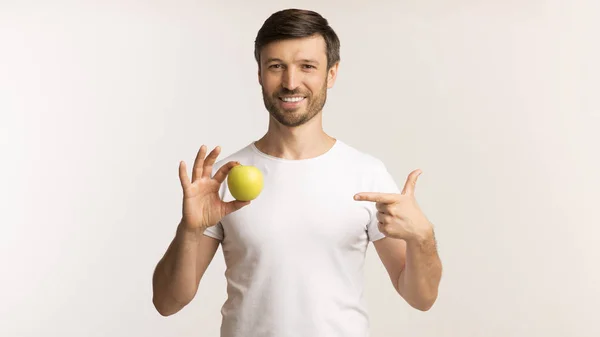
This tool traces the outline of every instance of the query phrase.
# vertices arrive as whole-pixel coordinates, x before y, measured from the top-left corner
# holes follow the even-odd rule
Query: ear
[[[258,77],[258,81],[260,85],[261,87],[262,85],[262,83],[261,68],[259,64],[258,68],[258,72],[257,73]]]
[[[332,66],[328,71],[327,78],[327,85],[328,89],[332,88],[334,85],[336,80],[340,62],[338,62]]]

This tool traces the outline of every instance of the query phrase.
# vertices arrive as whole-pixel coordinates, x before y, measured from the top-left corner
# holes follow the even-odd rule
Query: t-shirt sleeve
[[[222,224],[220,222],[215,225],[207,228],[204,232],[205,233],[203,234],[221,241],[224,239],[224,233]]]
[[[389,193],[400,193],[400,190],[392,175],[389,172],[384,164],[381,162],[376,167],[371,174],[373,174],[371,188],[368,192]],[[367,232],[369,241],[376,241],[385,237],[385,235],[379,231],[378,226],[377,211],[375,202],[369,202],[370,221],[367,227]]]

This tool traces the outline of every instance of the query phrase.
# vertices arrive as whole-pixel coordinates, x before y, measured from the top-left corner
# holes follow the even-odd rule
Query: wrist
[[[431,241],[434,239],[434,235],[433,226],[429,224],[423,228],[423,229],[416,232],[408,238],[407,237],[406,241],[411,243],[420,245]]]
[[[184,241],[196,241],[203,235],[204,229],[205,228],[194,228],[189,226],[185,223],[183,219],[182,219],[179,224],[178,228],[177,229],[177,235],[181,237]]]

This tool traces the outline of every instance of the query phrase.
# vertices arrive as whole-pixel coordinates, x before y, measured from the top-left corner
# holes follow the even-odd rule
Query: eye
[[[308,69],[315,69],[316,67],[312,65],[306,64],[302,66],[305,68]]]
[[[278,69],[282,68],[282,65],[280,64],[273,64],[268,67],[271,69]]]

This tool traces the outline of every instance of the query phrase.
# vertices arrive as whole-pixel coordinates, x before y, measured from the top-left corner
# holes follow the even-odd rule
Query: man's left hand
[[[419,207],[414,195],[417,179],[422,172],[421,170],[416,170],[410,173],[401,194],[380,193],[372,192],[364,192],[356,194],[354,198],[359,201],[371,201],[376,203],[378,224],[378,228],[385,236],[408,241],[419,240],[427,240],[432,234],[432,225]]]

